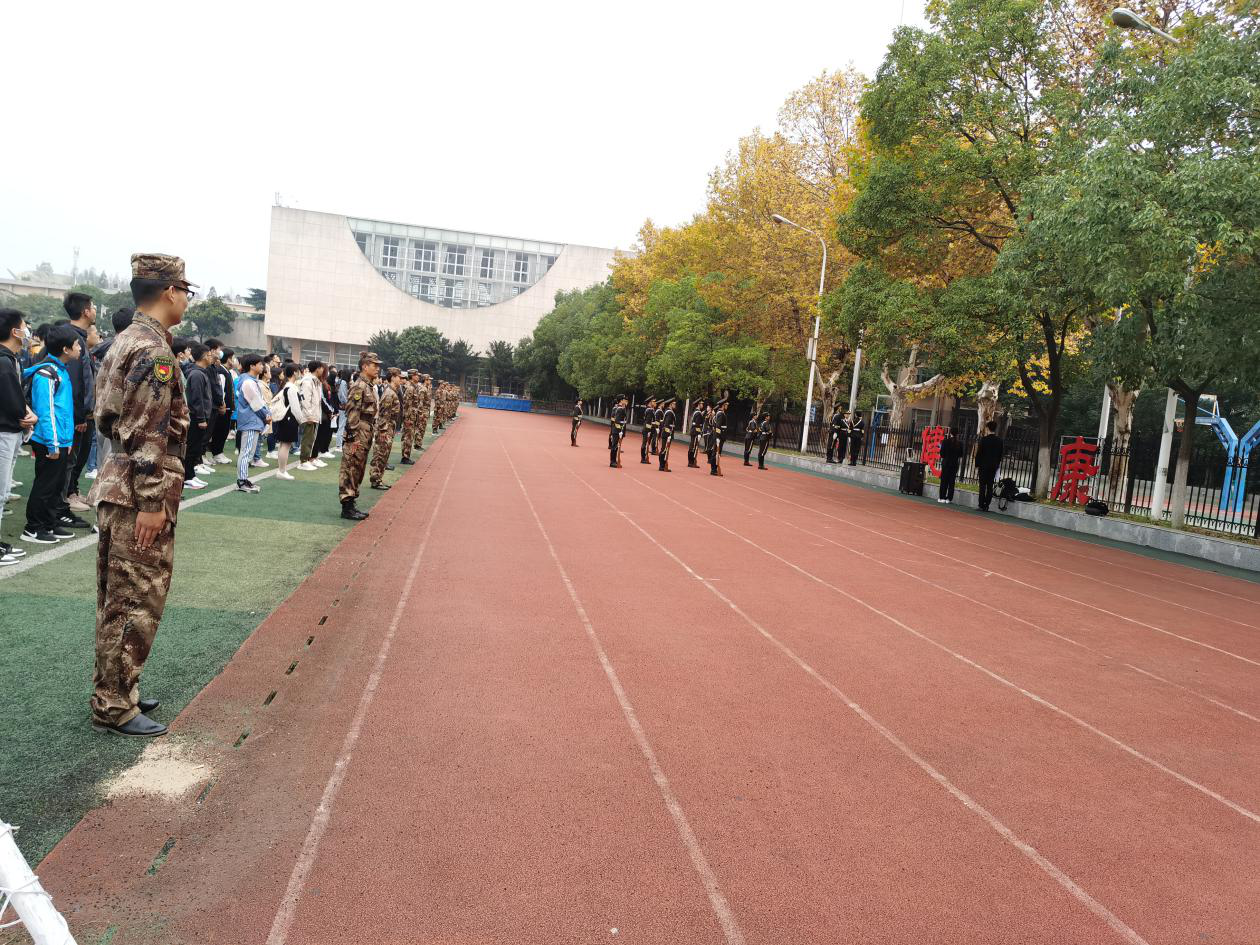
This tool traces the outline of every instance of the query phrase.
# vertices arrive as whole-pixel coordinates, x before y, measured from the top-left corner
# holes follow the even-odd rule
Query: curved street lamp
[[[1112,23],[1121,28],[1139,30],[1153,33],[1175,44],[1179,42],[1175,37],[1156,27],[1148,21],[1133,11],[1125,7],[1119,7],[1112,10],[1111,17]]]

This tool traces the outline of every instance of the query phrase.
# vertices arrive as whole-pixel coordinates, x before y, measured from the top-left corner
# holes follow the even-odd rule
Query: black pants
[[[231,426],[231,413],[230,408],[223,414],[213,414],[210,423],[209,451],[213,457],[222,454]]]
[[[672,432],[662,430],[660,437],[658,458],[659,469],[663,471],[667,469],[669,453],[672,442],[673,436]]]
[[[199,421],[193,420],[189,424],[184,462],[184,470],[185,482],[196,477],[195,467],[201,462],[207,436],[208,424],[204,427],[199,425]]]
[[[582,419],[574,417],[571,421],[571,445],[576,446],[577,444],[577,433]]]
[[[980,467],[978,471],[979,483],[979,509],[988,510],[992,501],[996,476],[998,471],[997,467]]]
[[[316,433],[313,450],[313,454],[316,458],[328,451],[331,444],[333,432],[331,425],[331,416],[324,415],[319,424]]]
[[[833,451],[838,452],[839,461],[843,462],[845,458],[848,440],[847,435],[830,434],[828,442],[828,447],[826,459],[829,463],[833,461]]]
[[[641,453],[641,463],[650,463],[648,458],[651,436],[651,432],[649,427],[645,425],[642,432]]]
[[[946,464],[942,466],[940,481],[939,497],[944,500],[953,501],[955,490],[955,482],[957,477],[958,469],[957,464]]]
[[[698,466],[697,457],[701,444],[701,435],[697,432],[692,432],[688,449],[688,465],[693,467]]]
[[[79,494],[79,480],[86,466],[95,434],[94,422],[89,419],[83,432],[76,432],[73,447],[66,465],[66,478],[64,490],[66,494]]]
[[[761,438],[758,449],[758,465],[760,469],[765,469],[765,458],[769,445],[769,436]]]
[[[49,449],[42,444],[32,441],[31,447],[35,462],[35,474],[27,502],[27,529],[34,532],[51,530],[57,524],[60,517],[70,514],[64,491],[71,460],[71,454],[68,448],[61,449],[55,459],[49,457]]]
[[[610,452],[610,466],[616,466],[618,462],[618,453],[620,445],[621,433],[613,428],[610,432],[609,442]]]
[[[860,435],[850,435],[849,440],[849,465],[856,465],[858,459],[862,449],[863,439]],[[841,459],[844,458],[842,453]]]
[[[752,448],[755,438],[751,435],[746,435],[744,445],[744,463],[749,464]]]

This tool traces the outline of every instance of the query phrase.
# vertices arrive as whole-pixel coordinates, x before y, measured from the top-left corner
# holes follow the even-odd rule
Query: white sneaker
[[[208,482],[200,478],[200,476],[194,477],[195,481],[199,483],[202,487],[208,486]]]
[[[317,468],[325,468],[328,464],[322,461],[321,459],[315,458],[310,461],[313,466]]]
[[[67,497],[67,504],[72,511],[86,511],[91,509],[91,506],[75,493]]]
[[[31,455],[30,452],[19,448],[17,451],[17,455],[20,457],[28,457]]]
[[[334,454],[330,451],[325,451],[327,452],[321,453],[319,458],[324,459],[329,459],[334,458]]]
[[[296,478],[293,475],[285,471],[279,471],[275,474],[276,478],[293,481]]]
[[[213,456],[213,461],[216,465],[221,464],[227,464],[231,462],[225,454],[221,453]]]
[[[313,471],[317,468],[309,462],[305,462],[297,465],[295,468],[305,471]]]
[[[90,480],[96,479],[98,474],[98,470],[95,469],[85,472],[85,477]]]
[[[184,485],[184,489],[189,490],[197,490],[205,488],[206,484],[196,479],[192,479],[190,480],[185,480]]]
[[[23,482],[15,480],[11,480],[11,488],[16,488],[22,486]]]
[[[199,474],[206,475],[212,474],[216,471],[214,467],[204,464],[199,464],[195,467],[195,471]]]
[[[269,459],[277,459],[278,455],[277,451],[274,450],[267,452],[266,457]]]
[[[269,468],[270,464],[260,460],[256,460],[249,463],[250,467],[257,468]]]

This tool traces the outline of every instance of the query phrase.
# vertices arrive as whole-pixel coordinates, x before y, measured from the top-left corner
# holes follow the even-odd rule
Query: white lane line
[[[1143,938],[1031,845],[1022,839],[992,813],[952,782],[949,778],[911,748],[827,678],[766,629],[706,579],[570,468],[570,473],[667,556],[673,560],[776,648],[843,703],[896,749],[1010,844],[1131,945],[1148,945]]]
[[[908,527],[927,532],[935,538],[943,538],[976,547],[988,552],[1004,555],[1024,564],[1029,564],[1085,579],[1119,591],[1178,608],[1198,616],[1206,616],[1253,630],[1260,630],[1260,626],[1244,621],[1214,613],[1206,613],[1201,609],[1159,596],[1148,591],[1102,579],[1087,572],[1081,572],[1042,561],[996,547],[990,542],[978,541],[959,536],[954,530],[938,529],[912,522],[901,516],[889,516],[888,520]],[[844,507],[863,514],[874,514],[858,506],[848,505]],[[928,515],[954,514],[940,509],[926,511]],[[1160,579],[1146,572],[1138,572],[1146,574],[1158,583]],[[796,490],[808,495],[808,490]]]
[[[636,484],[666,499],[721,530],[737,538],[822,586],[852,601],[892,624],[931,645],[1039,705],[1053,712],[1106,741],[1122,751],[1205,795],[1255,823],[1260,824],[1260,815],[1227,798],[1210,788],[1148,756],[1112,735],[1076,716],[1054,703],[960,653],[862,599],[820,577],[658,490],[635,479]]]
[[[433,524],[440,509],[462,447],[462,442],[454,456],[414,556],[391,621],[380,647],[372,671],[363,690],[357,710],[326,785],[297,859],[283,898],[266,941],[266,945],[283,945],[293,924],[306,881],[316,861],[320,844],[330,822],[333,806],[349,768],[352,754],[359,738],[366,717],[378,689],[386,662],[403,613],[409,603],[418,571],[430,538]]]
[[[696,871],[706,891],[713,911],[722,929],[728,945],[743,945],[745,938],[691,827],[646,735],[582,603],[508,451],[500,439],[500,444],[538,528],[545,542],[582,624],[620,706],[627,723],[644,758]]]
[[[696,487],[713,496],[751,510],[759,517],[766,517],[810,536],[819,538],[845,551],[859,556],[933,588],[994,612],[1037,631],[1087,651],[1151,678],[1179,689],[1209,703],[1255,722],[1260,722],[1260,719],[1217,699],[1130,664],[1120,657],[1001,609],[985,601],[975,598],[902,568],[884,560],[774,515],[758,507],[736,500],[696,483]],[[985,577],[993,577],[993,572],[984,572]]]
[[[1260,668],[1260,662],[1214,645],[1120,613],[1108,610],[1097,605],[1059,593],[1038,585],[1020,580],[1002,572],[988,572],[1000,579],[1095,611],[1217,653]],[[986,572],[985,568],[968,561],[898,537],[889,533],[868,527],[817,508],[803,505],[762,490],[740,485],[740,487],[799,507],[814,514],[822,515],[885,539],[900,543],[921,552],[937,556],[980,572]],[[898,524],[907,524],[896,520]]]
[[[0,571],[0,581],[30,570],[42,564],[50,562],[80,550],[96,545],[98,541],[97,533],[89,533],[83,537],[59,544],[55,549],[23,559],[19,564],[7,567]],[[181,511],[238,490],[234,484],[181,501],[180,507]],[[253,477],[253,481],[258,481],[275,475],[276,469]]]

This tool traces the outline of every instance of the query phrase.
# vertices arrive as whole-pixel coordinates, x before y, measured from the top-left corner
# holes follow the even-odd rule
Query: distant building
[[[606,280],[615,253],[611,249],[520,239],[462,231],[369,220],[291,208],[272,207],[265,330],[273,345],[281,341],[296,360],[318,359],[337,364],[353,364],[374,332],[432,325],[452,341],[464,340],[483,355],[492,341],[516,342],[530,334],[541,318],[553,308],[556,292],[583,289]]]

